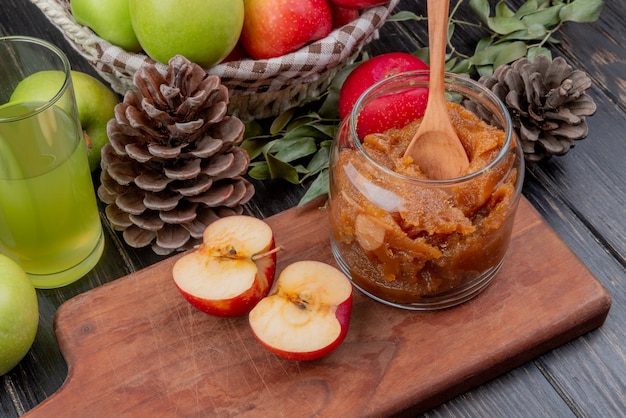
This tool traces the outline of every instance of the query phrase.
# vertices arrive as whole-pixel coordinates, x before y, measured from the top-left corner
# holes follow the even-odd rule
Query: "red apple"
[[[347,8],[336,5],[335,3],[329,2],[330,7],[332,16],[333,28],[334,29],[342,27],[360,17],[360,13],[359,9]]]
[[[240,41],[235,45],[235,46],[228,56],[221,61],[221,63],[225,63],[235,61],[237,61],[250,58],[250,56],[242,45]]]
[[[339,6],[347,8],[358,9],[363,9],[385,4],[389,2],[389,0],[328,0],[331,2]]]
[[[418,119],[424,116],[428,98],[428,88],[414,88],[401,93],[389,94],[378,97],[370,102],[359,112],[356,124],[356,130],[359,138],[364,138],[367,134],[376,133],[381,133],[393,128],[401,128]]]
[[[345,80],[340,90],[339,99],[339,113],[341,119],[345,118],[351,111],[358,98],[370,87],[377,82],[392,75],[403,72],[419,70],[429,70],[428,65],[420,59],[411,54],[403,52],[389,52],[373,57],[361,63],[351,71]]]
[[[230,317],[247,314],[259,301],[267,295],[274,281],[276,266],[276,251],[273,232],[269,225],[263,221],[251,216],[241,215],[224,217],[210,224],[203,233],[203,243],[197,248],[177,260],[173,268],[173,276],[175,285],[188,302],[201,311],[215,316]]]
[[[309,43],[326,37],[332,31],[332,17],[330,7],[326,0],[245,0],[245,7],[244,23],[240,39],[244,47],[253,59],[264,59],[281,56],[294,51]]]
[[[331,353],[343,342],[348,330],[352,307],[352,284],[340,270],[325,263],[307,260],[290,264],[279,275],[272,293],[257,304],[249,314],[249,323],[254,335],[264,347],[276,354],[287,359],[301,361],[318,359]]]

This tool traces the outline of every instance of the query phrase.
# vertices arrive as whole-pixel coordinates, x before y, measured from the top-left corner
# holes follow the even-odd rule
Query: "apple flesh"
[[[87,153],[91,172],[95,171],[99,166],[101,158],[101,148],[108,142],[107,125],[108,121],[114,117],[114,109],[118,101],[116,95],[105,85],[97,79],[85,73],[72,70],[71,75],[78,115],[87,145]],[[63,72],[53,70],[36,72],[20,82],[10,97],[10,102],[14,103],[25,102],[44,102],[50,100],[60,89],[65,79]],[[59,103],[62,108],[68,104]]]
[[[263,346],[272,352],[284,358],[291,360],[305,361],[318,359],[331,353],[343,342],[348,331],[352,307],[352,285],[348,278],[339,270],[334,267],[322,262],[308,260],[291,263],[282,271],[271,294],[259,302],[249,314],[249,323],[254,335]]]
[[[24,271],[15,261],[0,253],[0,376],[6,374],[16,366],[27,353],[34,341],[37,331],[39,319],[38,301],[35,289]]]
[[[273,232],[266,222],[251,216],[237,215],[222,218],[210,224],[204,231],[202,244],[176,261],[173,267],[173,278],[176,286],[183,296],[191,305],[207,314],[224,317],[233,317],[247,314],[261,299],[267,295],[274,281],[276,266],[276,251]]]
[[[333,23],[330,7],[326,0],[245,0],[245,16],[241,36],[241,43],[253,59],[266,59],[281,56],[294,51],[311,42],[324,38],[331,32]]]

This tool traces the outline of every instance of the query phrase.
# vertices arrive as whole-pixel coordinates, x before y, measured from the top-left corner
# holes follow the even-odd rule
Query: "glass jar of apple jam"
[[[446,94],[451,120],[469,158],[469,168],[458,178],[439,180],[428,179],[410,157],[403,155],[421,120],[416,120],[401,128],[368,134],[361,139],[357,133],[360,113],[378,97],[393,95],[401,95],[409,90],[428,87],[428,72],[408,72],[387,78],[368,89],[357,102],[351,114],[341,124],[331,148],[329,214],[332,250],[339,265],[358,289],[375,300],[397,307],[415,310],[430,310],[451,307],[473,298],[490,284],[503,264],[511,236],[516,209],[519,201],[524,174],[523,152],[514,132],[506,107],[493,93],[473,80],[452,74],[446,74]]]

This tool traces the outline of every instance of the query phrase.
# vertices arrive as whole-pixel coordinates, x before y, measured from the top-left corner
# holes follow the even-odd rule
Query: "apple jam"
[[[484,121],[471,111],[456,103],[449,103],[448,107],[453,125],[468,155],[470,166],[461,178],[441,181],[429,180],[411,158],[403,155],[422,120],[416,121],[402,128],[366,136],[361,143],[350,127],[355,117],[345,119],[339,130],[332,152],[329,209],[332,248],[336,259],[357,288],[377,300],[396,306],[412,309],[434,309],[452,306],[472,298],[490,283],[502,264],[510,239],[523,176],[523,160],[521,152],[511,133]]]

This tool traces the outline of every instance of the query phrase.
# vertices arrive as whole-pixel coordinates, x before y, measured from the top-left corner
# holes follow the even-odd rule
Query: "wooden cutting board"
[[[179,255],[71,299],[60,307],[55,318],[55,331],[70,372],[62,388],[26,415],[36,417],[232,416],[375,416],[426,410],[603,324],[611,304],[611,296],[525,199],[521,200],[509,254],[500,273],[482,294],[459,307],[433,312],[415,312],[386,307],[355,292],[352,321],[346,340],[333,354],[311,363],[282,360],[261,347],[249,330],[246,317],[231,319],[214,318],[193,309],[173,286],[171,267]],[[300,213],[292,209],[269,218],[279,244],[286,248],[279,255],[279,271],[294,260],[315,259],[335,264],[329,245],[326,212],[315,208]]]

